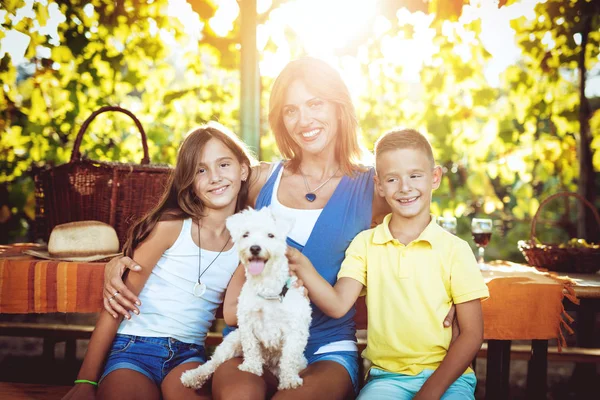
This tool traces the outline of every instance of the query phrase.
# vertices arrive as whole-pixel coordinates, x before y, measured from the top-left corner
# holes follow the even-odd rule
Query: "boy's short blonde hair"
[[[431,144],[426,137],[415,129],[394,129],[384,134],[376,141],[374,150],[376,159],[376,163],[380,155],[386,152],[401,149],[413,149],[423,151],[429,160],[430,160],[433,168],[435,165],[435,161]]]

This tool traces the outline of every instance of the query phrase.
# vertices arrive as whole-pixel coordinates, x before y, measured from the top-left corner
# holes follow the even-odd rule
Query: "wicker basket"
[[[121,245],[125,242],[128,229],[134,220],[140,217],[156,204],[162,194],[171,171],[170,166],[150,165],[146,135],[138,119],[129,111],[116,106],[105,106],[96,111],[86,119],[78,133],[69,162],[56,167],[46,167],[34,169],[36,208],[35,234],[38,239],[48,240],[51,231],[56,225],[68,222],[86,220],[95,220],[107,223],[115,228]],[[116,111],[128,115],[135,123],[141,135],[144,155],[140,165],[125,163],[96,161],[82,158],[79,148],[84,134],[92,121],[97,115],[109,111]]]
[[[518,242],[518,247],[527,261],[529,265],[540,267],[555,271],[566,272],[595,273],[600,269],[600,248],[582,248],[566,247],[555,244],[541,244],[536,239],[536,229],[537,219],[544,205],[554,198],[561,197],[575,197],[592,210],[597,223],[600,225],[600,217],[596,209],[591,203],[581,196],[575,193],[567,192],[561,192],[550,196],[541,203],[532,221],[530,240],[526,241],[522,240]]]

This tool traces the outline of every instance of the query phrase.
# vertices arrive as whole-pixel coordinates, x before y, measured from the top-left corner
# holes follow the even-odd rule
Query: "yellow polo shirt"
[[[392,236],[389,229],[391,214],[386,216],[382,224],[372,229],[364,231],[357,235],[347,250],[338,278],[346,277],[354,279],[365,285],[366,301],[368,312],[368,333],[367,346],[363,354],[374,366],[387,371],[411,375],[417,375],[425,369],[436,369],[445,357],[451,340],[451,329],[443,327],[443,321],[453,303],[458,304],[480,298],[487,298],[489,293],[471,249],[465,241],[445,231],[432,220],[417,239],[405,246]]]

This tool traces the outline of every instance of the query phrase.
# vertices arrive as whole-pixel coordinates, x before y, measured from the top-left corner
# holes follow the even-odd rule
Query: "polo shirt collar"
[[[430,222],[419,236],[419,237],[412,242],[416,242],[423,241],[428,243],[433,247],[441,241],[443,237],[444,231],[435,221],[435,216],[432,215]],[[373,244],[383,244],[395,240],[389,229],[389,225],[392,215],[391,213],[386,216],[381,224],[376,227],[373,237]]]

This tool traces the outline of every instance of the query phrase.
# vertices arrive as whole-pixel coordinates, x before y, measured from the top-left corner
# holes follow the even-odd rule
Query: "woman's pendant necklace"
[[[198,220],[198,266],[199,264],[198,271],[198,279],[193,288],[193,292],[192,292],[195,297],[201,297],[206,293],[207,287],[205,283],[201,282],[201,278],[204,274],[212,265],[221,254],[227,245],[231,237],[230,235],[225,243],[222,248],[214,259],[209,264],[204,271],[201,271],[201,250],[202,252],[201,244],[200,227],[200,223]]]
[[[307,178],[306,177],[300,168],[299,169],[301,175],[302,175],[307,192],[305,195],[306,200],[310,202],[314,202],[316,200],[317,196],[316,197],[316,192],[326,184],[338,173],[339,169],[339,166],[335,173],[313,190],[311,190],[308,184]]]

